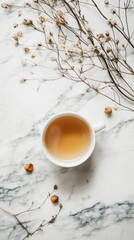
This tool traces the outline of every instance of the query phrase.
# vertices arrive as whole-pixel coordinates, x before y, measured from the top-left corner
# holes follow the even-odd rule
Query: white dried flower
[[[2,3],[1,6],[2,8],[6,9],[10,8],[10,4],[6,3]]]
[[[111,19],[110,19],[107,21],[109,26],[112,27],[116,25],[117,24],[115,20]]]

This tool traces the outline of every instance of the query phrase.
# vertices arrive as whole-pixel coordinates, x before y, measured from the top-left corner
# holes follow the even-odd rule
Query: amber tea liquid
[[[70,160],[79,156],[85,153],[90,143],[90,130],[88,126],[87,126],[85,122],[78,118],[73,116],[61,116],[52,121],[47,128],[44,137],[44,143],[46,147],[50,154],[57,158],[61,160]]]

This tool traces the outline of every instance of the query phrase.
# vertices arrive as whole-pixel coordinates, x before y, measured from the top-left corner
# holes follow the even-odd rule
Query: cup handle
[[[103,122],[101,122],[97,124],[94,126],[94,130],[96,134],[97,133],[102,130],[106,127],[106,124]]]

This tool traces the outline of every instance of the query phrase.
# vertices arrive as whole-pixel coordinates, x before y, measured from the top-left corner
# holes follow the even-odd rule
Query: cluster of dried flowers
[[[37,12],[37,18],[33,18],[23,19],[22,24],[38,33],[42,33],[44,37],[44,42],[37,43],[36,50],[41,50],[48,49],[51,53],[51,60],[56,67],[57,65],[56,71],[58,75],[57,79],[64,77],[64,78],[78,82],[82,82],[98,94],[98,93],[108,98],[125,109],[134,111],[134,108],[127,106],[127,104],[122,103],[122,97],[127,98],[130,102],[134,102],[134,70],[128,55],[131,49],[134,49],[132,28],[130,31],[128,12],[133,11],[133,7],[130,0],[124,0],[122,1],[118,0],[118,3],[115,7],[110,0],[104,0],[103,6],[99,6],[95,0],[86,1],[80,0],[69,1],[63,0],[34,0],[30,3],[26,3],[24,7],[29,9],[33,12]],[[90,20],[89,16],[90,11],[96,11],[96,16],[100,16],[107,25],[107,31],[95,32],[94,30],[96,26],[90,24]],[[106,72],[108,81],[100,78],[102,77],[91,78],[92,74],[101,71]],[[20,43],[21,33],[17,33],[13,38],[17,47]],[[112,17],[109,18],[105,15],[103,10],[104,6]],[[1,6],[4,8],[9,8],[14,7],[4,2]],[[24,53],[30,53],[30,47],[24,46]],[[86,8],[89,12],[83,10]],[[53,28],[53,32],[49,30]],[[39,64],[35,64],[36,67]]]

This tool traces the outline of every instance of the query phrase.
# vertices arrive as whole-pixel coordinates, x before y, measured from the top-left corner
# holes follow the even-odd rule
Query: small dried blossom
[[[30,3],[26,3],[26,6],[31,7],[31,4]]]
[[[28,80],[26,78],[22,78],[20,81],[20,83],[24,83]]]
[[[114,7],[112,10],[111,8],[111,13],[114,14],[116,14],[116,9]]]
[[[106,31],[105,34],[107,37],[110,36],[110,35],[109,31]]]
[[[14,35],[13,38],[17,43],[18,41],[19,40],[17,35]]]
[[[117,39],[116,38],[115,42],[118,46],[119,43],[119,40]]]
[[[33,25],[33,21],[30,19],[24,19],[23,22],[24,25],[28,26]]]
[[[104,4],[108,5],[109,4],[109,0],[104,0]]]
[[[107,20],[108,25],[111,27],[113,27],[117,24],[115,20],[111,19]]]
[[[107,50],[107,54],[108,53],[112,51],[112,48],[111,47],[107,47],[106,52]]]
[[[23,48],[23,49],[25,53],[29,53],[30,49],[27,47]]]
[[[45,16],[44,18],[41,14],[40,16],[38,16],[39,23],[42,25],[45,21]]]
[[[2,3],[1,6],[2,8],[6,9],[10,8],[11,5],[7,3]]]
[[[98,40],[99,39],[104,38],[104,34],[102,33],[98,34],[97,35]]]
[[[36,56],[36,54],[32,54],[31,57],[33,60]]]
[[[18,24],[17,23],[13,23],[13,28],[17,28],[18,26]]]

